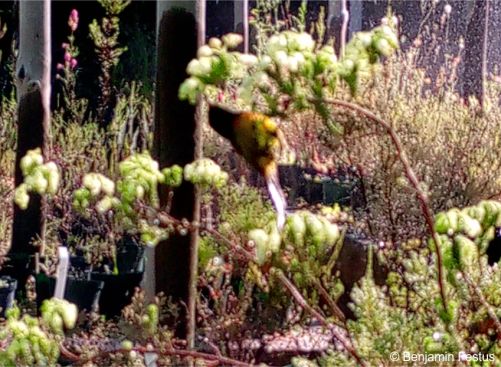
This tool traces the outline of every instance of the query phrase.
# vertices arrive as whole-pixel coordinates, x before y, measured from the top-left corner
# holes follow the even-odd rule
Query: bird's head
[[[239,116],[239,112],[216,106],[211,105],[209,111],[209,125],[218,133],[227,139],[232,140],[233,136],[233,125],[234,120]]]

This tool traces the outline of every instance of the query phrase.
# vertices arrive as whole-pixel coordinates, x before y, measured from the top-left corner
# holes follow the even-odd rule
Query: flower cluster
[[[26,209],[29,203],[29,192],[33,192],[41,195],[44,194],[54,195],[57,191],[59,187],[60,175],[57,165],[53,162],[44,163],[43,157],[41,153],[41,149],[38,148],[33,150],[28,151],[26,155],[21,160],[20,165],[24,178],[24,182],[16,188],[14,196],[15,203],[22,209]]]
[[[51,331],[58,334],[63,334],[64,328],[71,329],[75,327],[78,315],[78,310],[75,304],[73,304],[63,299],[52,298],[52,299],[44,301],[41,307],[42,318],[46,324],[50,327]]]
[[[157,330],[158,326],[159,318],[159,309],[157,305],[155,304],[150,304],[146,307],[146,311],[144,315],[142,315],[141,319],[141,323],[145,331],[147,331],[149,334],[154,335]]]
[[[111,208],[115,202],[111,199],[115,191],[115,185],[113,181],[102,174],[96,173],[89,173],[84,176],[82,183],[83,187],[75,191],[74,194],[73,207],[79,210],[83,210],[89,207],[90,202],[93,198],[97,198],[103,194],[104,196],[96,205],[97,212],[103,213]]]
[[[152,159],[148,152],[133,154],[119,164],[120,178],[116,184],[110,179],[99,173],[90,173],[85,175],[82,181],[82,187],[74,192],[73,208],[82,212],[89,208],[93,208],[99,213],[104,214],[111,210],[126,223],[138,229],[141,234],[141,240],[149,246],[153,246],[163,239],[167,238],[172,231],[177,230],[182,234],[187,232],[186,228],[162,228],[159,224],[155,209],[159,209],[158,184],[164,184],[170,187],[176,187],[182,184],[183,178],[192,183],[204,186],[211,186],[220,187],[225,184],[228,179],[228,174],[222,171],[218,165],[209,159],[201,159],[187,165],[183,168],[177,165],[160,170],[158,162]],[[145,217],[139,214],[137,203],[142,202],[150,209]]]
[[[59,356],[59,348],[58,343],[54,336],[44,330],[38,319],[27,315],[20,317],[20,310],[16,307],[7,311],[7,321],[5,327],[0,328],[0,340],[3,346],[0,352],[0,365],[5,366],[9,366],[24,365],[29,366],[36,365],[38,366],[55,365]],[[78,314],[76,306],[64,300],[52,299],[44,302],[41,309],[43,321],[50,331],[58,335],[63,333],[63,326],[67,328],[74,328]]]
[[[179,187],[181,184],[183,180],[183,168],[178,165],[173,165],[173,166],[166,168],[162,169],[163,179],[163,183],[168,186],[171,187]]]
[[[489,200],[480,202],[478,205],[465,208],[461,210],[456,208],[438,214],[435,219],[435,230],[440,236],[440,244],[443,255],[444,266],[449,270],[460,269],[471,266],[477,263],[479,254],[486,250],[490,241],[494,238],[495,227],[501,226],[501,203]]]
[[[139,153],[131,156],[126,159],[119,164],[120,179],[115,188],[115,183],[110,179],[99,173],[90,173],[85,175],[82,182],[82,187],[75,191],[73,204],[74,208],[81,211],[88,208],[92,200],[98,200],[95,204],[96,210],[101,213],[105,213],[111,209],[115,209],[126,216],[131,217],[135,216],[133,207],[136,200],[143,200],[147,199],[150,205],[154,207],[158,205],[158,197],[157,188],[158,184],[166,182],[166,176],[168,184],[179,184],[179,176],[183,175],[179,171],[180,167],[173,167],[165,169],[161,172],[159,168],[158,162],[154,161],[148,153]]]
[[[215,86],[232,79],[242,79],[246,74],[248,69],[257,63],[257,59],[254,55],[242,54],[231,50],[238,46],[243,40],[242,35],[231,33],[222,37],[222,39],[215,38],[211,38],[207,44],[200,47],[197,53],[197,58],[192,60],[188,65],[186,70],[190,77],[183,82],[179,90],[179,95],[180,99],[188,99],[191,103],[195,103],[198,95],[206,91],[207,86]]]
[[[216,163],[210,159],[206,158],[202,158],[191,163],[185,166],[184,172],[184,176],[185,180],[202,186],[211,186],[220,187],[227,183],[228,177],[228,173],[222,171],[220,167]]]
[[[162,228],[155,224],[150,224],[146,219],[141,219],[138,223],[138,229],[141,234],[140,238],[143,243],[148,246],[152,247],[156,246],[159,242],[168,238],[173,229],[169,228],[168,229]]]
[[[273,254],[278,252],[282,241],[281,237],[276,228],[274,228],[269,232],[262,229],[254,229],[250,231],[248,235],[249,239],[255,247],[256,261],[257,265],[262,265],[267,261],[271,260]]]
[[[28,365],[54,365],[59,355],[59,349],[57,343],[49,338],[45,332],[40,328],[38,320],[28,315],[24,315],[20,320],[20,313],[19,309],[15,308],[8,311],[6,327],[2,329],[2,333],[0,339],[3,340],[10,338],[9,344],[0,350],[0,364],[3,366]]]
[[[278,254],[283,243],[285,245],[279,257],[277,257],[278,265],[285,266],[288,270],[300,272],[308,261],[313,261],[317,263],[322,263],[329,255],[333,247],[341,237],[341,235],[338,225],[329,221],[324,215],[316,214],[306,211],[301,211],[290,215],[287,219],[283,232],[279,233],[276,226],[269,226],[268,230],[262,229],[253,229],[249,232],[248,237],[255,250],[257,264],[261,265],[272,260],[274,254]]]
[[[310,34],[306,33],[299,33],[291,31],[286,31],[270,37],[265,48],[269,57],[265,57],[262,62],[266,63],[272,61],[283,70],[286,70],[295,73],[306,64],[306,58],[312,55],[316,44]]]
[[[157,190],[158,184],[164,182],[164,176],[160,170],[158,162],[152,159],[149,153],[145,152],[132,155],[119,164],[119,168],[121,179],[117,185],[117,190],[123,203],[130,205],[136,200],[142,200],[147,194],[151,206],[158,206],[158,192]]]
[[[78,27],[79,19],[79,15],[77,10],[73,9],[70,14],[68,21],[68,25],[70,29],[71,33],[68,38],[68,42],[62,43],[62,47],[64,51],[64,64],[58,63],[56,67],[59,70],[64,70],[68,71],[73,70],[77,67],[78,63],[76,58],[78,55],[78,48],[74,44],[74,33]]]
[[[340,236],[340,232],[337,225],[328,221],[325,217],[308,212],[296,212],[287,219],[286,228],[286,233],[290,242],[296,246],[308,246],[308,251],[310,256],[315,256],[324,252],[327,247],[333,246]]]
[[[346,82],[352,93],[356,92],[360,77],[370,71],[369,67],[384,56],[389,56],[398,46],[398,38],[391,26],[384,24],[369,32],[358,33],[348,44],[342,57],[338,59],[332,46],[317,44],[309,33],[288,30],[271,36],[264,45],[264,52],[257,56],[228,50],[241,41],[241,36],[233,34],[223,36],[221,40],[213,38],[208,44],[199,48],[197,58],[188,63],[187,72],[190,76],[180,87],[179,93],[180,99],[187,99],[193,104],[201,93],[210,98],[214,95],[224,95],[225,89],[229,84],[233,89],[236,82],[238,89],[239,104],[251,105],[264,100],[268,109],[267,114],[285,114],[290,107],[297,111],[311,108],[315,109],[325,121],[330,122],[330,112],[321,102],[327,97],[333,94],[340,78]]]

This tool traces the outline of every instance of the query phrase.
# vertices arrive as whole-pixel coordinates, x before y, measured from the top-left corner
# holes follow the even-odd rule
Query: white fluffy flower
[[[222,47],[222,43],[220,39],[214,37],[210,39],[208,44],[211,48],[215,49],[218,49]]]
[[[199,59],[195,59],[191,60],[186,69],[187,73],[194,76],[200,76],[208,74],[211,71],[212,67],[211,58],[209,57],[200,57]]]
[[[282,67],[286,67],[288,62],[288,57],[286,52],[284,51],[278,51],[274,56],[275,61],[278,65]]]
[[[239,61],[245,65],[249,67],[254,65],[257,64],[258,60],[256,56],[251,54],[240,54],[239,57]]]
[[[243,42],[243,36],[239,34],[234,33],[225,34],[222,38],[223,43],[229,48],[234,48],[236,47]]]
[[[213,52],[211,48],[207,45],[204,45],[200,47],[197,52],[197,58],[206,57],[212,56]]]
[[[297,42],[299,50],[304,51],[312,51],[315,45],[315,43],[313,39],[309,33],[301,33],[297,35]]]

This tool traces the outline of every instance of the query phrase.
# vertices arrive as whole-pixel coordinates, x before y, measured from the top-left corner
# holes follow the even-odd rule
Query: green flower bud
[[[338,240],[340,236],[340,232],[338,226],[335,224],[331,223],[327,220],[325,220],[324,225],[324,230],[326,234],[326,243],[329,247],[330,246],[334,245]]]
[[[249,232],[249,239],[255,243],[257,263],[261,265],[265,263],[267,259],[268,244],[269,236],[264,230],[260,229],[254,229]]]
[[[448,222],[449,224],[449,229],[453,231],[454,233],[458,231],[459,231],[459,219],[460,211],[457,209],[451,209],[446,213]]]
[[[275,253],[279,251],[281,243],[281,237],[277,230],[273,231],[269,235],[268,243],[269,249],[271,252]]]
[[[482,223],[485,217],[486,212],[484,207],[480,205],[476,205],[478,206],[473,206],[466,209],[467,214],[472,218]]]
[[[88,189],[91,195],[91,196],[95,197],[99,195],[100,194],[102,185],[100,180],[98,174],[94,173],[90,173],[86,175],[85,175],[83,179],[83,186]]]
[[[58,333],[62,333],[63,329],[63,323],[64,325],[63,319],[59,314],[55,313],[53,313],[49,325],[54,332]]]
[[[102,214],[108,211],[112,208],[113,204],[112,203],[112,199],[109,197],[107,196],[97,202],[96,206],[96,210],[100,213]]]
[[[305,217],[305,222],[308,233],[312,236],[321,235],[325,238],[325,233],[324,235],[323,230],[324,228],[322,223],[316,216],[312,214],[306,214]]]
[[[301,246],[304,242],[304,238],[306,231],[306,226],[304,218],[299,214],[294,213],[287,218],[287,231],[289,239],[295,244]]]
[[[36,165],[32,156],[30,155],[25,155],[25,156],[21,158],[20,165],[22,171],[24,176],[30,175],[29,174]]]
[[[181,185],[183,178],[183,168],[177,165],[173,166],[168,168],[166,168],[162,170],[162,174],[164,175],[164,179],[163,182],[167,185],[171,187],[177,187]]]
[[[99,175],[99,179],[101,183],[102,190],[106,195],[110,195],[111,196],[114,194],[115,190],[115,183],[110,179],[102,175]]]
[[[424,349],[426,353],[435,354],[439,354],[444,352],[444,345],[440,342],[436,341],[430,336],[424,338],[423,342],[424,346]]]
[[[477,264],[478,258],[478,249],[476,244],[468,238],[462,235],[456,235],[454,239],[454,254],[457,262],[463,267],[469,267]]]
[[[485,212],[485,216],[482,225],[485,228],[492,226],[497,221],[499,213],[501,208],[501,204],[495,201],[491,200],[485,200],[487,201],[483,201],[478,205],[482,206]]]
[[[435,222],[434,228],[435,230],[438,234],[447,234],[447,233],[449,229],[449,222],[447,214],[443,212],[442,212],[436,215]]]
[[[46,164],[49,165],[54,164],[52,165],[56,168],[48,168],[47,173],[45,176],[46,179],[48,184],[47,189],[47,193],[52,195],[56,194],[59,187],[60,181],[60,175],[56,165],[52,162],[50,162]]]
[[[11,322],[10,320],[8,325],[13,334],[16,338],[20,338],[28,336],[29,332],[27,325],[24,322],[16,320],[12,320]]]
[[[25,210],[28,206],[30,198],[27,189],[27,185],[24,183],[19,186],[16,189],[14,193],[14,202],[23,210]]]
[[[121,348],[127,351],[128,351],[132,350],[133,346],[133,342],[129,340],[123,340],[121,344]]]
[[[375,43],[375,48],[380,54],[384,56],[388,56],[392,54],[393,50],[393,49],[387,39],[383,38],[379,38]]]
[[[48,182],[46,178],[44,176],[42,170],[38,169],[35,169],[30,176],[26,177],[25,181],[29,189],[39,194],[43,194],[45,193],[48,186]]]
[[[465,215],[463,215],[463,224],[462,229],[465,234],[472,238],[475,238],[481,235],[482,231],[482,228],[480,223],[476,220]]]

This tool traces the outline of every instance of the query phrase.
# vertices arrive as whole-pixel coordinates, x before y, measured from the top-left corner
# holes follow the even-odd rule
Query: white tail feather
[[[283,230],[282,229],[285,223],[286,217],[286,209],[287,205],[284,194],[283,194],[282,190],[278,184],[272,179],[267,179],[267,187],[272,201],[274,205],[277,212],[277,226],[279,230]]]

